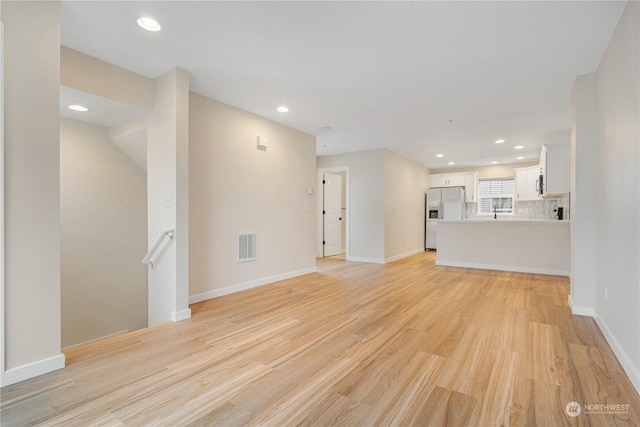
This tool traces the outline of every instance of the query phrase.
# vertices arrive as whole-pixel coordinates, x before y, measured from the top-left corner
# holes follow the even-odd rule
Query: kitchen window
[[[505,214],[514,214],[513,208],[515,189],[515,178],[496,178],[492,179],[479,179],[479,214],[492,214],[496,213]]]

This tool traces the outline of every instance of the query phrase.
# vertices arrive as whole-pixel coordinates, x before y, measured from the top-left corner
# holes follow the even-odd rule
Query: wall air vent
[[[241,262],[255,260],[257,259],[257,240],[256,233],[238,233],[238,262]]]

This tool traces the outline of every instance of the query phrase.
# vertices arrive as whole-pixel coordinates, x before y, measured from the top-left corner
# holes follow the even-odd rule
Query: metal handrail
[[[154,265],[154,260],[151,260],[159,248],[165,240],[166,236],[173,240],[175,236],[175,228],[170,228],[162,231],[158,238],[154,244],[148,252],[142,261],[143,264],[149,264],[153,269]]]

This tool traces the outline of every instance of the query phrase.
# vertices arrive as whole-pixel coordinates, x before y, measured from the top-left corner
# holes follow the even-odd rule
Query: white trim
[[[596,322],[614,353],[637,392],[640,394],[640,372],[612,333],[606,322],[595,313],[594,318]]]
[[[185,310],[175,311],[171,311],[171,319],[173,322],[177,322],[191,318],[191,310],[189,309],[183,309]]]
[[[530,267],[503,265],[498,265],[475,263],[470,263],[464,262],[436,260],[436,265],[440,266],[444,266],[492,270],[516,272],[548,275],[565,276],[569,276],[569,271]]]
[[[594,309],[590,307],[580,306],[575,306],[571,295],[569,295],[568,298],[568,303],[570,308],[573,315],[587,316],[591,317],[595,317],[595,313]]]
[[[4,374],[4,381],[3,386],[10,385],[51,372],[65,368],[65,355],[62,353],[56,356],[7,370]]]
[[[324,190],[322,182],[323,180],[323,172],[317,171],[316,182],[317,189],[316,194],[316,258],[323,258],[323,247],[322,243],[323,237],[323,218],[322,214],[323,204],[323,198]]]
[[[360,257],[351,257],[347,256],[346,259],[348,261],[361,262],[368,263],[381,264],[385,264],[385,260],[383,259],[379,259]]]
[[[309,268],[293,271],[286,273],[235,285],[198,294],[192,295],[189,298],[189,304],[192,304],[218,297],[265,285],[284,280],[308,274],[317,272],[317,267],[314,266]]]
[[[385,263],[389,263],[398,260],[414,255],[420,253],[424,251],[424,247],[420,247],[422,248],[415,249],[411,251],[407,252],[391,257],[385,259]]]
[[[62,351],[64,351],[78,347],[93,343],[111,338],[128,333],[130,331],[127,329],[120,331],[103,336],[93,339],[71,345],[63,348]]]

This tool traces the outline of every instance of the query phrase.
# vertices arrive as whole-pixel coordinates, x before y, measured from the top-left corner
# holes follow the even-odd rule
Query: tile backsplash
[[[553,211],[559,207],[564,207],[564,220],[570,218],[569,199],[569,194],[560,196],[548,196],[541,200],[515,202],[515,218],[526,219],[557,219],[556,212]],[[466,203],[466,212],[467,218],[472,218],[479,217],[477,213],[477,203]],[[481,217],[486,217],[486,215],[482,215]]]

